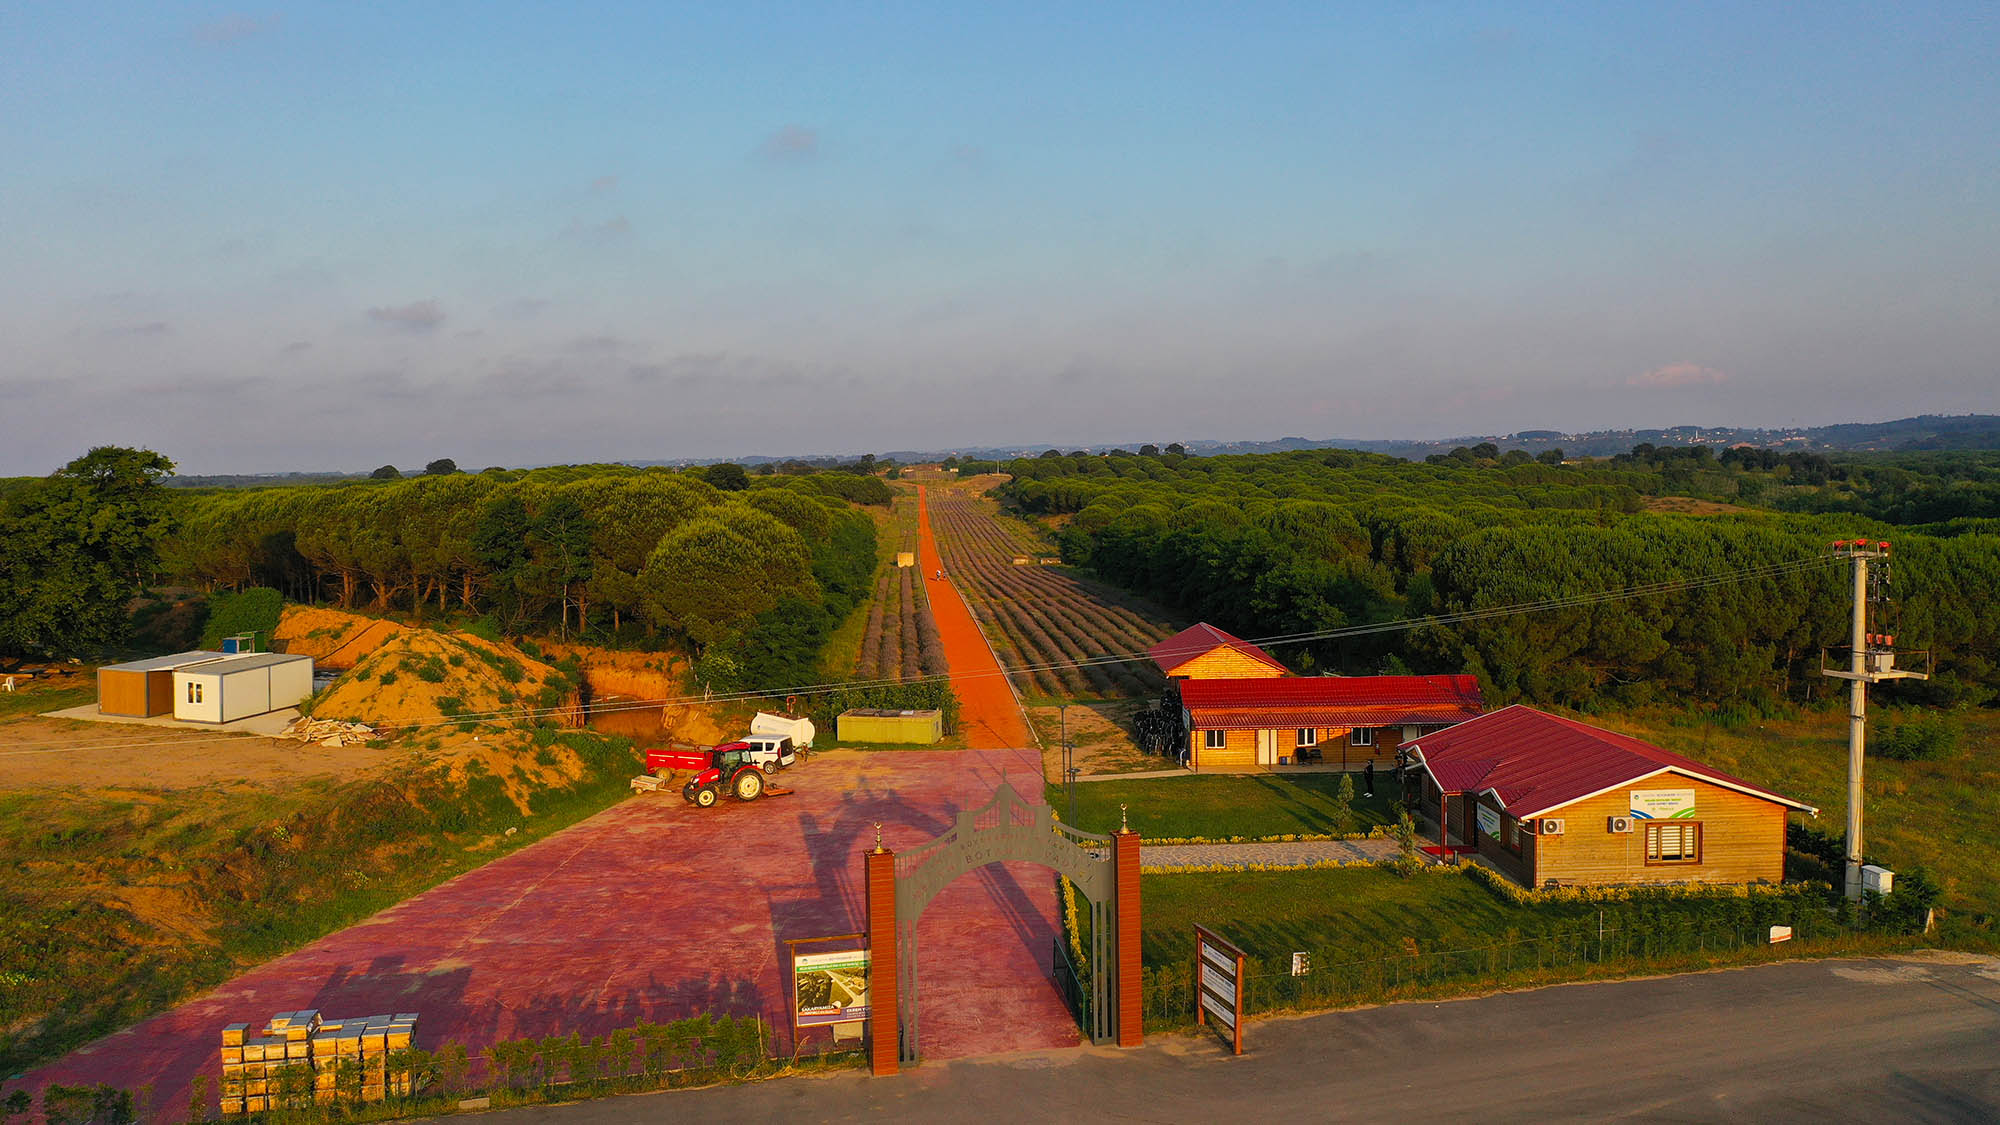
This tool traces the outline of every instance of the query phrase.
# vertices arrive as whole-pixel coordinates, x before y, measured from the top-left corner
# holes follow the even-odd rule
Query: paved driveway
[[[28,1077],[31,1088],[49,1081],[154,1087],[156,1104],[177,1115],[196,1072],[219,1073],[215,1043],[224,1023],[262,1021],[275,1011],[314,1007],[334,1016],[411,1010],[420,1013],[419,1046],[459,1041],[476,1051],[495,1040],[576,1032],[591,1036],[643,1020],[665,1020],[703,1011],[764,1015],[790,1044],[784,939],[859,931],[864,914],[861,856],[881,821],[884,842],[894,849],[918,844],[947,829],[955,811],[984,804],[1006,770],[1030,801],[1040,801],[1039,760],[1034,751],[823,753],[785,777],[797,795],[700,812],[670,793],[640,796],[242,976],[197,1000],[87,1047]],[[920,928],[924,1053],[930,1059],[1077,1043],[1076,1029],[1048,978],[1056,918],[1052,875],[1029,864],[992,865],[958,881],[932,904]]]

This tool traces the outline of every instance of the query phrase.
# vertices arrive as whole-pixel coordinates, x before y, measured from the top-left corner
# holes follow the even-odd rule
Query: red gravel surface
[[[970,746],[991,748],[1026,747],[1034,744],[1024,713],[983,633],[950,578],[937,579],[944,567],[933,535],[927,490],[919,485],[920,563],[932,593],[931,604],[954,688],[960,699],[960,724]]]
[[[955,811],[984,805],[1005,775],[1029,801],[1041,801],[1039,761],[1033,751],[823,753],[783,776],[796,795],[697,811],[671,792],[643,795],[250,972],[201,998],[97,1042],[27,1077],[31,1090],[50,1082],[151,1086],[162,1120],[181,1117],[196,1073],[219,1077],[218,1032],[227,1022],[261,1022],[277,1011],[314,1007],[335,1016],[417,1011],[420,1048],[460,1041],[476,1052],[496,1040],[577,1032],[593,1036],[643,1020],[662,1021],[702,1012],[762,1015],[779,1029],[778,1051],[791,1049],[784,939],[849,933],[863,929],[862,855],[880,822],[884,844],[897,850],[919,845],[949,828]],[[1051,873],[1031,864],[990,865],[956,881],[927,911],[919,928],[923,1055],[933,1059],[1078,1043],[1076,1028],[1049,977],[1057,911]]]

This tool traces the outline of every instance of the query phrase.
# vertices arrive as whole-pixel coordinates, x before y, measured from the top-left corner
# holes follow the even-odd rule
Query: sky
[[[17,1],[0,6],[0,474],[43,474],[98,444],[153,447],[191,473],[353,470],[451,457],[464,466],[1203,439],[1407,438],[1676,425],[1806,425],[2000,409],[2000,7],[1984,4],[701,3],[285,3],[251,6]]]

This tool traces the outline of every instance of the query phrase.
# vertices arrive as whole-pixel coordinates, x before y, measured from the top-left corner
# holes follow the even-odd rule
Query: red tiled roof
[[[1451,792],[1494,792],[1508,812],[1519,818],[1536,817],[1581,799],[1670,770],[1815,814],[1817,809],[1632,737],[1516,704],[1417,740],[1421,761],[1441,789]]]
[[[1219,647],[1226,647],[1281,672],[1288,672],[1285,666],[1260,648],[1206,623],[1200,623],[1182,631],[1150,648],[1147,653],[1165,671],[1170,672],[1174,668]]]
[[[1315,677],[1184,681],[1180,683],[1181,698],[1195,729],[1254,729],[1300,727],[1325,728],[1455,724],[1481,714],[1483,699],[1476,677],[1469,675],[1433,676]]]

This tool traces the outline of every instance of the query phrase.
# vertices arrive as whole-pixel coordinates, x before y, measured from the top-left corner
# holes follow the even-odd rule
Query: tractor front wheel
[[[720,795],[714,785],[700,787],[694,790],[691,799],[696,806],[702,808],[710,808],[717,804]]]
[[[754,801],[764,793],[765,783],[762,774],[754,770],[746,769],[737,776],[734,785],[736,797],[742,801]]]

